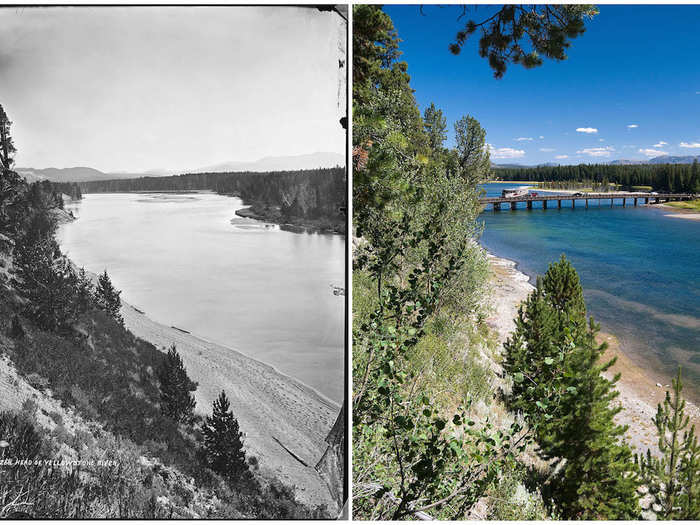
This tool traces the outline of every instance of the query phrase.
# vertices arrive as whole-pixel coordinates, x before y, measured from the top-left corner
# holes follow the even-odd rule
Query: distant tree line
[[[80,191],[87,193],[110,192],[210,190],[220,194],[240,196],[246,203],[262,203],[273,206],[279,206],[284,215],[309,219],[325,218],[336,221],[343,221],[346,207],[346,177],[344,168],[337,167],[309,170],[271,172],[206,173],[187,174],[162,177],[142,177],[138,178],[101,181],[92,181],[80,183]]]
[[[625,165],[586,164],[563,166],[546,166],[515,168],[496,168],[493,175],[502,180],[535,181],[546,181],[550,182],[559,181],[590,181],[604,185],[612,183],[620,185],[624,188],[628,189],[634,186],[650,186],[655,190],[660,191],[696,193],[700,191],[700,170],[696,159],[692,164],[659,164]]]

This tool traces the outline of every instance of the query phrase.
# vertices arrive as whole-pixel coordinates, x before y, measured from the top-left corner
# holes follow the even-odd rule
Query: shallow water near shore
[[[57,237],[62,249],[76,264],[96,273],[107,270],[115,286],[122,291],[122,298],[162,324],[173,326],[234,349],[266,363],[314,388],[336,402],[342,402],[344,391],[344,297],[334,295],[331,285],[344,286],[344,260],[345,240],[343,236],[286,232],[275,226],[248,219],[235,219],[235,210],[244,207],[240,199],[208,193],[171,194],[167,193],[129,194],[87,194],[81,201],[66,205],[79,219],[60,227]]]
[[[481,242],[485,248],[495,255],[516,261],[520,270],[531,278],[546,271],[548,264],[557,260],[563,252],[571,261],[580,275],[589,312],[606,332],[612,333],[619,339],[622,351],[634,362],[648,370],[660,382],[668,384],[680,364],[683,368],[684,385],[690,398],[697,402],[700,398],[700,222],[664,216],[668,210],[640,206],[623,208],[617,198],[611,209],[609,199],[598,206],[593,200],[585,210],[583,201],[577,201],[577,209],[571,209],[571,200],[563,201],[561,210],[551,206],[545,211],[536,203],[533,210],[484,211],[481,216],[485,226]],[[485,184],[487,196],[498,196],[503,188],[517,185]]]

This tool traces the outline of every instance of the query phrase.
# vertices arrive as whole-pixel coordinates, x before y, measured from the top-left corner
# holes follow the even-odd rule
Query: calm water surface
[[[71,206],[78,220],[61,227],[57,235],[62,248],[76,264],[96,273],[107,270],[125,301],[145,311],[149,317],[168,326],[177,326],[209,340],[234,348],[308,384],[335,401],[343,399],[344,355],[344,297],[333,295],[331,285],[344,286],[344,236],[290,233],[247,219],[234,219],[234,210],[244,207],[239,199],[208,193],[180,194],[152,194],[90,194]]]
[[[609,200],[602,202],[600,207],[592,200],[587,211],[583,201],[577,201],[577,208],[572,210],[570,201],[563,201],[561,211],[550,201],[548,210],[543,210],[538,203],[533,210],[518,209],[514,212],[504,207],[501,212],[486,211],[480,215],[485,224],[482,245],[495,255],[516,261],[520,270],[532,278],[545,272],[549,263],[558,259],[563,252],[570,259],[580,275],[589,312],[602,325],[602,329],[617,336],[625,353],[632,359],[652,372],[652,376],[667,379],[674,374],[679,364],[683,367],[684,383],[696,401],[700,401],[700,221],[665,217],[670,210],[650,207],[622,207],[619,199],[611,209]],[[502,189],[515,185],[485,184],[487,196],[499,196]]]

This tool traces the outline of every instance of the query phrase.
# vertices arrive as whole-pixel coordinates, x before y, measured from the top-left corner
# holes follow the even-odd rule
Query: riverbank
[[[665,214],[666,217],[679,218],[689,220],[700,220],[700,200],[696,200],[694,201],[683,201],[659,204],[658,206],[666,210],[673,211],[674,213]]]
[[[277,479],[294,488],[298,501],[314,506],[326,504],[332,514],[337,510],[327,487],[314,467],[326,451],[327,445],[325,440],[341,408],[311,388],[265,364],[227,347],[210,342],[178,329],[162,325],[152,320],[131,305],[123,304],[122,311],[126,327],[135,335],[163,350],[175,344],[191,379],[199,383],[195,395],[197,413],[209,416],[213,402],[223,389],[226,393],[245,438],[244,442],[248,456],[255,456],[265,477]]]
[[[622,374],[615,386],[620,394],[616,400],[624,409],[615,417],[618,423],[629,426],[626,436],[631,445],[636,451],[645,453],[650,450],[654,453],[658,453],[656,428],[652,420],[655,414],[658,403],[663,403],[666,390],[670,390],[670,379],[662,377],[655,372],[640,367],[622,352],[619,342],[614,335],[600,332],[597,341],[609,343],[604,359],[618,358],[616,364],[604,374],[610,380],[618,371]],[[515,328],[515,320],[520,303],[535,289],[529,281],[528,276],[518,270],[515,262],[488,254],[492,275],[491,279],[492,287],[491,297],[492,313],[487,322],[497,335],[499,347]],[[686,411],[696,429],[700,429],[700,409],[687,400]]]
[[[345,221],[333,220],[326,218],[313,219],[293,216],[284,216],[279,206],[268,205],[263,203],[253,203],[247,207],[235,211],[235,214],[240,217],[278,224],[281,229],[298,233],[324,233],[345,235],[346,227]]]

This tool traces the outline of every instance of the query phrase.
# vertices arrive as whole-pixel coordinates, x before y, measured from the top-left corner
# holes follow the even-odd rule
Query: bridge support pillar
[[[655,199],[655,203],[659,203],[660,201],[659,197],[656,197]]]
[[[529,200],[527,202],[527,209],[530,210],[532,209],[532,202],[533,201]]]
[[[587,199],[585,199],[585,208],[588,209],[589,205],[589,200]]]
[[[626,198],[623,197],[622,200],[622,206],[625,207],[626,205]]]
[[[561,209],[561,199],[558,199],[558,208]]]
[[[636,207],[638,203],[638,198],[635,197],[634,200],[634,206]]]
[[[500,203],[494,203],[493,206],[493,211],[500,211],[501,207]]]
[[[511,210],[516,210],[517,203],[516,201],[512,201],[510,204]]]
[[[548,205],[548,201],[546,200],[544,200],[543,203],[543,209],[546,210]]]
[[[572,199],[572,209],[575,208],[575,199]]]
[[[609,199],[611,200],[610,207],[612,208],[614,203],[614,199],[613,198]]]
[[[649,198],[647,197],[644,198],[644,203],[647,204],[649,203]]]

